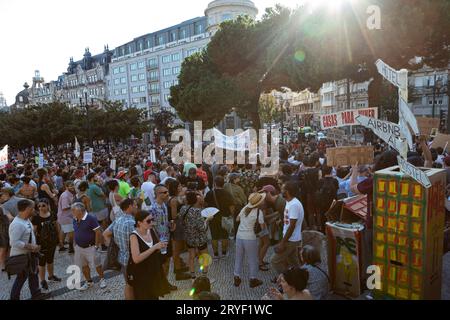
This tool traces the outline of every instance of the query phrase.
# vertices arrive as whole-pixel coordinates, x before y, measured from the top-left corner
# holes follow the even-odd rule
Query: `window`
[[[151,91],[154,92],[158,92],[159,90],[159,83],[152,83],[150,87]]]
[[[122,88],[121,91],[122,94],[127,94],[127,88]]]
[[[170,95],[171,94],[164,94],[164,101],[167,102],[169,101]]]
[[[180,60],[180,55],[179,53],[176,53],[172,54],[172,61],[173,61],[175,62]]]
[[[141,42],[140,41],[138,47],[139,45],[139,51],[142,51],[143,49],[143,43]]]
[[[175,79],[173,83],[175,87],[177,85],[179,84],[179,80],[177,78],[176,81]]]
[[[180,72],[180,67],[178,66],[173,68],[173,73],[174,75],[178,75]]]
[[[144,73],[140,73],[139,76],[139,80],[145,80],[145,74]]]
[[[138,76],[136,75],[132,75],[131,78],[131,82],[136,82],[138,80]]]
[[[130,66],[130,70],[132,71],[137,70],[137,63],[132,63]]]
[[[150,67],[154,67],[158,66],[157,58],[152,58],[148,60],[148,64]]]
[[[126,84],[126,77],[122,77],[120,80],[121,84]]]
[[[182,29],[180,32],[180,39],[185,39],[187,37],[187,33],[186,29]]]
[[[165,81],[164,84],[164,89],[168,89],[172,86],[172,82],[170,81]]]
[[[158,79],[158,71],[151,71],[150,74],[150,80],[153,81]]]
[[[167,69],[163,69],[163,75],[166,76],[170,76],[172,73],[172,69],[168,68]]]
[[[195,48],[191,49],[190,48],[187,52],[187,57],[191,56],[192,55],[197,52],[197,49]]]
[[[145,61],[140,61],[138,64],[138,69],[143,69],[145,66]]]
[[[147,40],[147,48],[150,48],[151,46],[151,41],[149,40]]]
[[[147,102],[147,101],[146,97],[140,97],[140,103],[142,104]]]
[[[170,34],[170,42],[173,42],[177,40],[176,33],[178,32],[174,31],[171,31]]]
[[[162,35],[158,36],[157,41],[157,45],[159,46],[164,44],[164,37],[165,36]]]
[[[164,56],[162,57],[162,61],[163,63],[167,63],[171,62],[171,56],[169,55]]]
[[[124,73],[125,71],[125,66],[121,66],[120,69],[120,73]]]
[[[114,85],[119,85],[120,83],[120,78],[116,78],[115,80],[114,78]]]
[[[203,33],[203,25],[201,24],[197,24],[195,27],[195,34],[198,35]]]
[[[114,75],[119,73],[119,69],[120,68],[116,67],[113,69],[113,73]]]
[[[225,21],[232,20],[233,16],[232,18],[232,14],[228,13],[224,14],[222,16],[222,22]]]
[[[133,86],[132,89],[132,93],[138,93],[139,91],[139,90],[138,86]]]
[[[132,101],[133,104],[139,104],[139,98],[133,98]]]
[[[145,92],[146,90],[146,85],[142,85],[139,87],[139,91],[141,92]]]

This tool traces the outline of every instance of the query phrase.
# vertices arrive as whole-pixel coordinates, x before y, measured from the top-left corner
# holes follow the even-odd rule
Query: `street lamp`
[[[85,103],[83,106],[83,101],[82,97],[79,98],[80,102],[80,106],[86,108],[87,119],[88,129],[88,140],[90,144],[91,147],[93,147],[93,144],[91,132],[90,113],[90,108],[93,104],[93,100],[94,100],[91,96],[91,105],[88,104],[88,94],[87,90],[84,90]]]

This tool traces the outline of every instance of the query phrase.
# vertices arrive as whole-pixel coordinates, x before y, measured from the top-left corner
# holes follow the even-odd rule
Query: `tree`
[[[158,130],[160,132],[164,135],[163,136],[167,138],[171,128],[173,127],[175,116],[174,114],[168,111],[164,110],[162,110],[154,115],[154,119],[153,119],[152,123]]]
[[[273,122],[277,122],[281,121],[282,112],[281,112],[279,108],[277,108],[275,97],[269,94],[266,94],[261,96],[259,104],[259,111],[260,117],[263,122],[271,125]]]

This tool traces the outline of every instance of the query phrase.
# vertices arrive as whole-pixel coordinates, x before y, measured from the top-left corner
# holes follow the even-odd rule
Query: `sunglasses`
[[[38,208],[47,207],[47,205],[45,204],[42,204],[38,205]]]
[[[154,223],[153,222],[156,220],[154,218],[151,218],[144,221],[148,224]]]
[[[168,194],[170,192],[166,191],[164,192],[159,192],[159,194]]]

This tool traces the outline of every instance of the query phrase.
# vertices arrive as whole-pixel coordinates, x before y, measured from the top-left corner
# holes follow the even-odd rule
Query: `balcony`
[[[152,94],[160,94],[160,89],[159,88],[157,89],[149,89],[149,93]]]
[[[157,64],[152,64],[147,66],[147,70],[154,70],[159,68],[159,65]]]
[[[159,77],[154,77],[156,78],[149,78],[148,82],[159,82],[160,78],[159,80]]]

